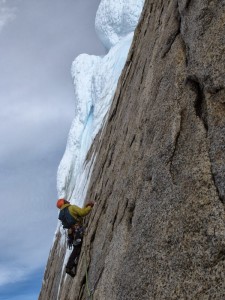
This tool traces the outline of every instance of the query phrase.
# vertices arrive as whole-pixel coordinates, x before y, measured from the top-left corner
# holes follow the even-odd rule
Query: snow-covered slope
[[[94,138],[102,126],[104,118],[107,113],[116,88],[119,77],[124,66],[133,37],[133,33],[138,21],[145,0],[102,0],[97,11],[95,24],[97,33],[104,46],[108,49],[108,53],[103,57],[84,54],[77,57],[72,65],[72,76],[74,81],[75,93],[75,116],[69,134],[66,150],[58,169],[57,180],[58,196],[82,206],[84,200],[91,171],[91,165],[94,158],[90,161],[88,165],[84,165],[86,155]]]

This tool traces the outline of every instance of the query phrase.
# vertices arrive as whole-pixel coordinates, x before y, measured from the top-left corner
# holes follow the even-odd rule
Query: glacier
[[[64,198],[74,204],[82,206],[84,202],[93,164],[95,157],[85,164],[85,159],[88,151],[96,135],[102,127],[114,95],[119,77],[125,64],[130,47],[132,42],[134,31],[136,27],[144,4],[144,0],[102,0],[97,10],[95,22],[95,28],[98,36],[108,52],[105,56],[98,56],[82,54],[77,57],[72,64],[71,71],[74,84],[75,98],[75,116],[69,134],[65,152],[58,168],[57,177],[57,189],[59,198]]]

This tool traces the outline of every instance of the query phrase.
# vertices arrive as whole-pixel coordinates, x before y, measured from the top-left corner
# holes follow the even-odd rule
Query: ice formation
[[[72,123],[65,152],[58,169],[57,180],[57,184],[58,194],[60,198],[64,198],[72,202],[82,206],[86,193],[88,183],[88,179],[91,172],[91,161],[85,166],[85,158],[88,151],[94,138],[102,126],[104,118],[108,111],[117,85],[118,80],[125,63],[132,40],[134,30],[138,22],[144,2],[144,0],[102,0],[97,11],[95,25],[97,34],[104,45],[109,51],[105,56],[101,57],[84,54],[77,57],[73,63],[71,71],[74,82],[75,92],[75,117]]]

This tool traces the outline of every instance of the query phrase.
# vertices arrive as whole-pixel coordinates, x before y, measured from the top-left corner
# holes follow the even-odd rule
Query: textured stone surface
[[[60,285],[61,281],[62,265],[64,259],[65,253],[65,248],[61,246],[60,240],[62,237],[60,232],[57,232],[55,242],[50,252],[49,257],[46,268],[42,284],[42,288],[39,297],[39,299],[57,299],[58,292]]]
[[[137,29],[130,54],[119,83],[109,115],[107,124],[93,148],[98,153],[87,197],[98,201],[89,219],[88,231],[79,266],[77,277],[73,280],[67,278],[61,288],[58,300],[88,299],[85,283],[85,257],[87,262],[89,288],[93,290],[93,300],[202,299],[225,299],[225,216],[224,212],[225,196],[225,21],[225,1],[209,0],[163,0],[146,0],[141,21]],[[52,296],[48,298],[48,293],[57,286],[54,276],[45,282],[40,299],[57,299]],[[52,251],[52,258],[58,265],[59,258]],[[48,264],[46,272],[50,272]]]

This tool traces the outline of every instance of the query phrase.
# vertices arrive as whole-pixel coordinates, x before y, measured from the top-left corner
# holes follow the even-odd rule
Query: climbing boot
[[[71,268],[73,269],[66,267],[66,273],[72,277],[75,277],[76,273],[76,267]]]

